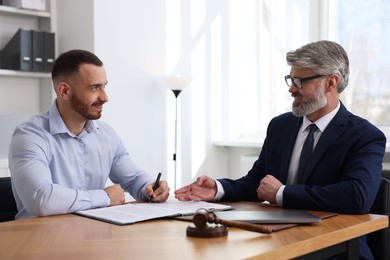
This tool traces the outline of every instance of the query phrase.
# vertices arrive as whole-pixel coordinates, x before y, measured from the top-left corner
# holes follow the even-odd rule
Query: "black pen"
[[[162,174],[160,171],[157,176],[156,180],[153,187],[153,191],[157,190],[159,186],[159,182]]]
[[[153,192],[159,188],[159,182],[162,174],[160,171],[157,176],[156,180],[153,186]],[[150,202],[151,200],[153,198],[150,198]]]

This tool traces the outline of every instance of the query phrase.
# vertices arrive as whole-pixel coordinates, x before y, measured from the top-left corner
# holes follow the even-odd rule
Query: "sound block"
[[[228,230],[227,226],[223,225],[219,225],[217,226],[209,226],[200,228],[193,226],[188,226],[186,232],[187,236],[193,237],[208,238],[213,238],[226,236],[228,234]]]

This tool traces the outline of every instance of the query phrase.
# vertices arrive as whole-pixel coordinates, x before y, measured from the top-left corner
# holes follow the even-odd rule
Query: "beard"
[[[73,95],[70,100],[70,104],[73,110],[75,111],[83,117],[88,120],[95,120],[100,118],[101,116],[101,111],[94,113],[91,110],[91,106],[88,105],[83,102],[77,95]],[[94,104],[102,104],[102,102],[97,102],[93,104],[92,103],[92,107]]]
[[[292,111],[295,116],[299,117],[306,116],[326,106],[327,104],[327,100],[326,96],[325,91],[323,91],[321,87],[320,87],[312,98],[306,100],[302,100],[301,104],[297,106],[292,105]]]

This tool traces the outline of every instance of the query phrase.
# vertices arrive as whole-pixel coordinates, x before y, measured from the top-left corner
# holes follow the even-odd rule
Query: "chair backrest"
[[[14,197],[12,191],[11,182],[11,178],[9,177],[1,177],[0,180],[0,222],[14,220],[17,212],[17,209]]]
[[[390,180],[390,170],[382,170],[382,178],[384,178]]]
[[[386,260],[390,259],[390,229],[388,226],[387,228],[377,231],[367,235],[367,241],[370,248],[374,256],[374,260],[379,260],[383,259]],[[386,215],[390,218],[390,180],[386,178],[382,177],[380,187],[375,200],[371,209],[371,213],[375,214],[379,214]]]

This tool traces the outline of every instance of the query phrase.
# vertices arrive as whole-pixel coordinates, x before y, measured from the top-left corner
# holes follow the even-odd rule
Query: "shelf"
[[[8,14],[13,15],[26,16],[42,18],[50,18],[51,16],[50,12],[35,10],[21,9],[13,7],[8,6],[0,5],[0,14]]]
[[[50,78],[51,76],[52,75],[48,72],[38,72],[20,71],[10,70],[0,69],[0,76],[19,77],[39,78]]]

